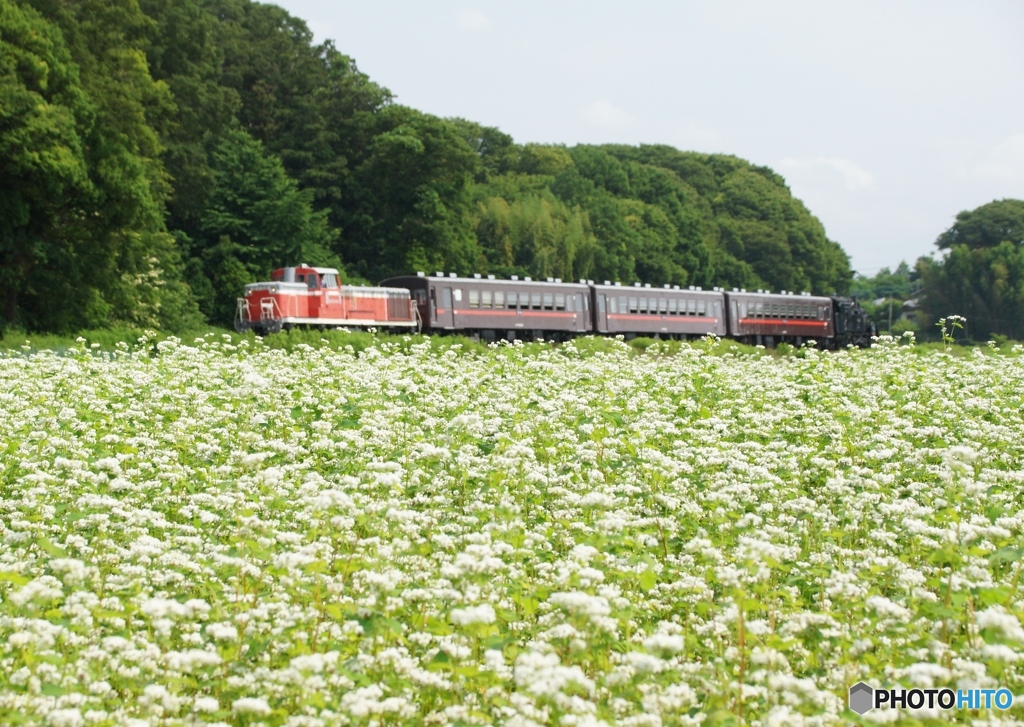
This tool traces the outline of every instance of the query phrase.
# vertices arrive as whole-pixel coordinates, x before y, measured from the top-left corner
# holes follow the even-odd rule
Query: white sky
[[[1004,197],[1024,198],[1024,2],[859,1],[798,0],[719,2],[520,0],[516,2],[281,0],[275,3],[308,22],[318,41],[330,38],[376,82],[393,91],[399,102],[442,117],[462,117],[502,129],[520,143],[666,143],[682,149],[733,154],[776,170],[847,251],[856,270],[867,274],[933,252],[935,239],[961,211]]]

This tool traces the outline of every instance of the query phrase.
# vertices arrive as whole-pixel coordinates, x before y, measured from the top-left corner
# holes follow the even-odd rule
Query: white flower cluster
[[[485,354],[433,350],[430,343],[379,343],[364,353],[301,346],[291,354],[215,338],[117,350],[0,354],[0,722],[75,727],[237,725],[559,725],[845,724],[845,691],[855,681],[1024,691],[1024,591],[1024,351],[984,350],[962,357],[883,339],[872,350],[790,356],[712,355],[703,342],[670,355],[635,355],[623,343],[578,341],[561,347],[497,346]],[[951,723],[990,719],[965,710],[941,715]],[[998,724],[1020,723],[1012,710]]]

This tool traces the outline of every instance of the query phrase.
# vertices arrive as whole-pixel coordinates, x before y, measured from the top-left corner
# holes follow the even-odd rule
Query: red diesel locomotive
[[[297,325],[322,328],[357,327],[361,328],[372,327],[417,330],[419,322],[418,313],[407,288],[342,286],[337,269],[302,265],[277,269],[271,275],[271,281],[246,284],[243,298],[237,300],[235,327],[238,332],[252,330],[262,335],[280,331]]]

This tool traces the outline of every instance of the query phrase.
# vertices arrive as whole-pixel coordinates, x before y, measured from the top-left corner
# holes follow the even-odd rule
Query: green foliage
[[[212,184],[206,207],[199,220],[199,236],[188,245],[191,255],[201,266],[193,264],[192,277],[204,276],[210,284],[196,287],[208,295],[200,296],[200,304],[209,321],[225,325],[232,323],[235,299],[246,283],[268,278],[271,271],[285,260],[316,265],[338,265],[329,248],[338,234],[327,226],[326,213],[312,211],[312,190],[299,190],[297,183],[286,174],[279,159],[265,152],[262,144],[243,131],[238,130],[226,133],[211,155]]]
[[[442,119],[399,105],[330,42],[315,44],[307,24],[277,6],[242,0],[0,0],[3,54],[0,58],[0,213],[0,275],[6,284],[5,320],[33,329],[62,330],[109,325],[186,327],[197,323],[200,309],[210,322],[229,323],[241,287],[278,266],[301,261],[336,265],[347,279],[374,280],[419,269],[663,283],[845,291],[851,277],[846,256],[773,171],[731,157],[688,153],[665,147],[517,145],[504,131],[462,119]]]
[[[915,312],[903,310],[904,303],[909,299],[918,299],[921,295],[921,280],[917,270],[912,268],[903,260],[894,271],[887,267],[883,268],[873,277],[858,275],[851,285],[850,294],[857,299],[881,332],[890,333],[890,316],[892,320],[891,332],[895,335],[900,335],[907,331],[919,332],[921,328]]]
[[[998,334],[1016,340],[1024,339],[1024,246],[1010,240],[1005,240],[994,246],[972,248],[965,244],[954,244],[940,262],[924,257],[918,261],[918,270],[924,283],[926,312],[934,319],[954,314],[966,317],[965,332],[970,339],[985,341]]]
[[[68,4],[39,1],[32,7],[3,3],[3,138],[0,161],[4,169],[4,226],[0,238],[7,283],[6,320],[37,329],[68,330],[87,325],[128,324],[173,327],[196,321],[197,312],[180,277],[178,252],[164,227],[162,204],[166,189],[157,136],[148,121],[172,107],[166,87],[151,80],[141,48],[141,32],[150,22],[134,4],[91,2]]]
[[[939,236],[935,244],[941,249],[950,249],[957,245],[963,245],[971,249],[995,247],[1007,240],[1018,246],[1024,245],[1024,200],[1004,199],[985,204],[973,210],[959,213],[953,226]]]

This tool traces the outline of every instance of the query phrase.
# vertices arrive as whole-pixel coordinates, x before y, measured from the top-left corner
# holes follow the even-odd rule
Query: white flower
[[[493,608],[490,604],[480,604],[482,605],[468,607],[464,609],[458,608],[451,610],[450,617],[453,623],[464,626],[476,623],[493,623],[496,619],[496,614]]]
[[[272,711],[266,699],[260,698],[245,697],[234,700],[232,704],[232,711],[241,714],[251,714],[259,716],[266,716],[270,715]]]

